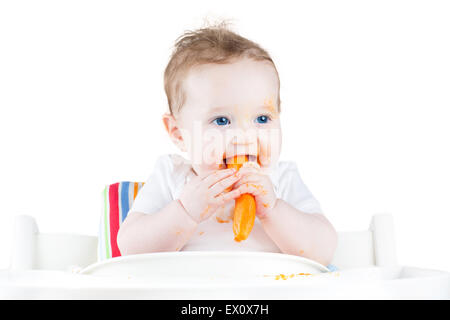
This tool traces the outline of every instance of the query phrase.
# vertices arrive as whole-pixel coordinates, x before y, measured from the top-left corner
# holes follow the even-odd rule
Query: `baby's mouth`
[[[223,160],[223,164],[226,168],[227,164],[228,163],[232,163],[234,157],[237,156],[246,156],[248,162],[257,162],[259,166],[260,165],[261,165],[259,160],[259,156],[255,155],[246,154],[244,155],[238,155],[227,157],[224,154]]]

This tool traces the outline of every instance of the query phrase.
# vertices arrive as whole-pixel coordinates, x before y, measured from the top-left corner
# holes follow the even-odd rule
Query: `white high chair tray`
[[[155,285],[170,284],[188,284],[209,283],[213,281],[217,283],[226,283],[261,282],[270,278],[283,277],[291,275],[317,274],[330,271],[327,268],[316,262],[302,257],[277,253],[243,252],[198,252],[187,251],[183,252],[171,252],[144,254],[127,256],[110,259],[91,265],[79,273],[99,277],[110,277],[126,279],[137,279],[151,283]]]
[[[94,264],[82,270],[62,271],[36,270],[20,271],[0,270],[0,299],[450,299],[450,274],[446,272],[406,267],[381,268],[377,267],[359,268],[330,272],[318,263],[299,257],[272,253],[227,252],[178,252],[146,254],[116,258]]]

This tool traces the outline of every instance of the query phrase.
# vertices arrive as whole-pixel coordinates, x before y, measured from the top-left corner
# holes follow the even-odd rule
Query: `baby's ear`
[[[166,131],[168,132],[169,136],[174,143],[182,152],[186,152],[186,146],[180,129],[176,120],[173,116],[172,114],[166,113],[164,113],[162,118]]]

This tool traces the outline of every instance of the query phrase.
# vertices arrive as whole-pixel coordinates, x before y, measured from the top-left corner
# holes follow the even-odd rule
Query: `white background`
[[[160,1],[89,1],[0,1],[0,135],[1,139],[0,174],[0,268],[7,268],[9,264],[13,217],[18,214],[28,214],[36,217],[41,232],[64,232],[96,235],[101,207],[100,194],[105,184],[121,181],[146,181],[158,155],[177,151],[168,138],[162,125],[161,116],[168,108],[163,89],[163,73],[174,41],[183,31],[203,26],[204,20],[231,19],[235,31],[260,44],[271,53],[281,76],[283,142],[282,160],[296,160],[305,181],[338,231],[366,229],[374,213],[391,213],[394,217],[399,262],[403,265],[431,268],[450,271],[450,153],[449,149],[450,71],[450,7],[447,1]]]

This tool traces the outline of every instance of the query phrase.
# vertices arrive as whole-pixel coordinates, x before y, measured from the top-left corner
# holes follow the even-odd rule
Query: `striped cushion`
[[[139,190],[145,184],[142,182],[127,182],[114,183],[105,187],[102,193],[102,210],[99,233],[98,246],[98,259],[101,260],[121,256],[117,243],[117,235],[120,225],[125,219]]]

